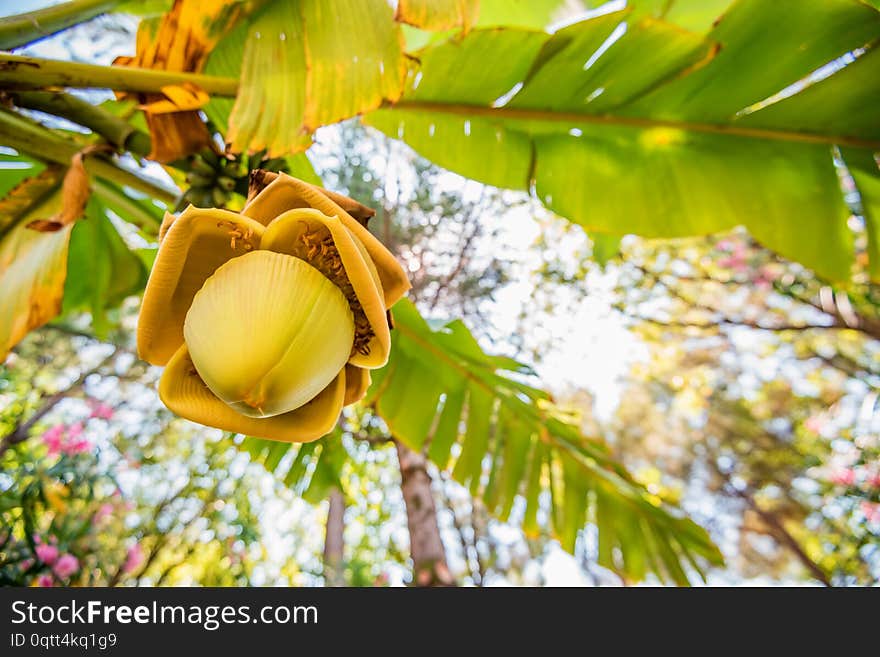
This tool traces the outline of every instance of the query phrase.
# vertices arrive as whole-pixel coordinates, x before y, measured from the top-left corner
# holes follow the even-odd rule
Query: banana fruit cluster
[[[178,216],[167,214],[160,233],[160,248],[144,294],[137,334],[139,356],[152,364],[166,366],[159,385],[160,399],[176,414],[199,423],[237,433],[290,442],[311,442],[332,430],[343,406],[362,399],[370,383],[370,370],[384,366],[390,354],[389,309],[411,286],[403,269],[386,248],[345,209],[364,206],[284,174],[273,175],[271,183],[251,197],[240,213],[215,208],[201,209],[191,206]]]
[[[208,147],[201,150],[190,158],[190,170],[186,177],[186,181],[190,186],[181,199],[181,207],[191,204],[197,207],[223,207],[229,201],[231,193],[235,190],[240,173],[240,163],[236,160],[217,154],[212,148]]]

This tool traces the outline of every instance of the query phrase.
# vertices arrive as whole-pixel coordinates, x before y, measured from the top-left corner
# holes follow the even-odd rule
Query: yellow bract
[[[190,206],[167,228],[144,294],[137,337],[139,355],[145,360],[156,365],[164,365],[183,343],[183,326],[185,317],[196,293],[219,266],[229,260],[258,248],[265,227],[236,213],[217,209],[198,209]]]
[[[386,362],[390,348],[390,336],[385,312],[386,308],[382,290],[375,267],[359,241],[341,222],[337,217],[329,217],[314,209],[296,209],[284,213],[277,217],[266,230],[261,241],[262,248],[306,259],[321,256],[320,249],[332,245],[350,283],[355,296],[373,333],[364,350],[352,355],[351,363],[363,367],[380,367]]]
[[[316,397],[302,407],[288,413],[267,418],[253,418],[237,412],[214,395],[198,375],[185,345],[183,344],[168,364],[159,384],[159,397],[172,412],[193,421],[227,431],[288,442],[308,442],[321,437],[334,428],[343,404],[345,389],[344,372]]]
[[[254,417],[268,417],[294,410],[312,399],[335,378],[348,360],[354,335],[352,313],[342,291],[304,260],[268,251],[254,251],[221,266],[196,295],[185,320],[184,334],[189,353],[200,376],[214,394],[242,414]]]
[[[160,397],[172,411],[193,421],[230,431],[279,440],[303,442],[316,439],[333,429],[342,407],[363,398],[371,381],[368,369],[383,367],[391,351],[387,310],[410,287],[404,271],[386,248],[345,210],[370,211],[353,201],[281,174],[247,203],[241,214],[215,209],[188,208],[178,217],[167,215],[160,234],[161,246],[145,292],[138,329],[139,355],[154,364],[167,366],[160,383]]]
[[[404,295],[410,287],[410,283],[403,269],[384,245],[344,209],[339,201],[354,202],[334,194],[326,193],[319,188],[281,173],[264,190],[245,205],[242,214],[263,224],[267,225],[287,210],[298,208],[313,208],[330,217],[334,216],[355,236],[360,240],[377,270],[387,309]]]

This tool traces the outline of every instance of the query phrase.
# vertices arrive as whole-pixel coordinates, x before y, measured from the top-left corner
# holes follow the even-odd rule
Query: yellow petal
[[[267,225],[286,210],[309,207],[314,208],[329,216],[337,216],[345,227],[361,241],[370,257],[375,264],[382,285],[385,307],[389,308],[404,295],[411,285],[402,267],[383,244],[321,189],[285,174],[279,174],[277,178],[246,204],[241,213]]]
[[[291,412],[267,418],[255,418],[242,415],[214,396],[198,375],[184,344],[172,358],[163,373],[159,386],[159,395],[165,405],[177,415],[198,423],[232,432],[286,442],[309,442],[329,433],[335,425],[341,412],[345,391],[345,370],[341,371],[335,379],[311,401]]]
[[[195,296],[185,321],[184,334],[187,347],[198,373],[215,395],[240,413],[255,417],[266,417],[289,412],[308,402],[334,379],[349,358],[354,338],[354,323],[348,302],[341,290],[312,266],[297,257],[266,251],[255,251],[229,261],[217,269]]]
[[[333,191],[309,183],[305,184],[325,195],[336,203],[346,212],[364,226],[376,214],[375,210],[353,199]],[[264,170],[254,170],[249,186],[249,192],[256,186],[259,192],[280,175],[287,175]],[[249,199],[255,195],[255,193],[249,193]]]
[[[341,222],[337,217],[329,217],[314,209],[298,209],[285,212],[273,221],[265,230],[261,243],[261,249],[288,254],[310,261],[313,257],[308,246],[303,239],[303,235],[320,236],[311,240],[321,239],[328,233],[331,237],[356,297],[374,334],[364,353],[353,353],[350,359],[351,363],[360,367],[375,368],[383,366],[387,361],[390,348],[390,336],[381,289],[374,269],[370,269],[369,258],[364,258],[364,248],[357,245],[357,239]]]
[[[170,228],[176,220],[177,216],[171,213],[166,211],[159,229],[158,236],[159,242],[163,241],[165,236]]]
[[[345,365],[345,379],[346,383],[345,394],[343,405],[347,406],[363,399],[371,383],[371,376],[369,370],[349,364]]]
[[[137,338],[139,356],[154,365],[164,365],[183,343],[183,326],[185,317],[195,294],[220,265],[229,260],[257,248],[264,229],[260,224],[232,212],[215,209],[198,209],[190,206],[166,229],[144,295],[138,323]]]

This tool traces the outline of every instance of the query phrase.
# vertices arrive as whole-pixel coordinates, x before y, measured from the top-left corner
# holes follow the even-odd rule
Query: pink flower
[[[62,424],[57,424],[45,432],[41,438],[48,448],[49,454],[52,455],[58,454],[62,448],[62,443],[65,431],[65,426]]]
[[[96,402],[92,404],[92,409],[90,417],[93,418],[108,420],[112,419],[114,412],[113,408],[101,402]]]
[[[53,587],[54,583],[52,577],[49,575],[42,575],[38,578],[37,583],[39,587],[46,588]]]
[[[880,523],[880,504],[864,501],[863,501],[860,506],[862,512],[868,522],[873,523]]]
[[[70,456],[90,451],[92,446],[89,440],[82,436],[84,429],[83,423],[79,422],[70,426],[67,431],[66,440],[61,448],[64,453]]]
[[[779,278],[779,272],[771,266],[763,266],[760,271],[760,275],[762,279],[770,283],[771,283]]]
[[[27,571],[28,570],[34,565],[35,561],[31,558],[27,558],[20,563],[20,566],[23,571]]]
[[[90,451],[92,446],[88,439],[81,437],[84,431],[84,425],[80,422],[67,427],[62,424],[56,425],[44,433],[42,438],[48,449],[49,455],[55,455],[62,453],[71,456],[85,452]]]
[[[52,545],[42,544],[36,546],[35,550],[36,554],[40,561],[49,566],[52,566],[58,558],[59,554],[58,548]]]
[[[717,263],[719,267],[727,268],[739,273],[747,271],[748,267],[747,262],[739,253],[719,259]]]
[[[68,442],[63,449],[66,454],[71,456],[82,453],[89,452],[93,446],[89,440],[83,438]]]
[[[114,506],[109,503],[103,503],[99,508],[95,514],[94,518],[95,522],[100,522],[112,515],[114,510]]]
[[[135,571],[143,564],[145,556],[140,544],[136,544],[128,550],[126,560],[123,566],[123,572],[129,574]]]
[[[867,475],[865,482],[866,486],[870,488],[880,488],[880,471],[876,471]]]
[[[821,415],[811,415],[804,423],[804,427],[809,431],[815,434],[820,434],[825,423]]]
[[[79,561],[73,555],[67,554],[63,554],[57,561],[54,566],[53,571],[60,579],[64,579],[72,575],[78,571],[80,567]]]
[[[830,478],[832,484],[844,486],[850,486],[854,484],[855,480],[855,471],[850,468],[844,468],[833,473]]]

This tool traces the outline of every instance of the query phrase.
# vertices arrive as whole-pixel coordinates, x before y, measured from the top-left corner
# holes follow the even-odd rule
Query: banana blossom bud
[[[138,352],[145,361],[165,367],[159,386],[160,399],[175,414],[199,423],[229,431],[287,442],[307,442],[323,436],[334,427],[343,406],[361,400],[370,384],[370,370],[386,365],[390,350],[389,309],[410,287],[406,274],[388,250],[345,210],[370,212],[357,203],[281,173],[259,192],[252,195],[240,213],[189,206],[179,217],[167,214],[160,233],[160,248],[145,291],[137,331]]]

